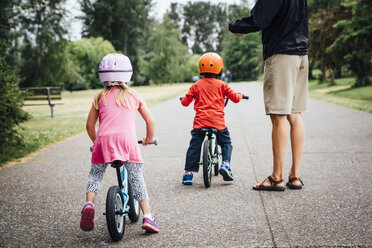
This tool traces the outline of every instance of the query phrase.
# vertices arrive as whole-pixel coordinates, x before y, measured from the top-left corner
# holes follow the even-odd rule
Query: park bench
[[[54,102],[54,100],[62,100],[61,92],[61,88],[59,87],[30,87],[26,88],[22,88],[22,90],[26,90],[28,94],[26,96],[24,99],[25,100],[24,105],[25,106],[49,105],[51,109],[51,116],[53,119],[54,115],[53,108],[56,105],[60,105],[65,103],[63,102]],[[38,101],[34,103],[29,101]],[[47,101],[48,102],[43,102],[43,101]]]

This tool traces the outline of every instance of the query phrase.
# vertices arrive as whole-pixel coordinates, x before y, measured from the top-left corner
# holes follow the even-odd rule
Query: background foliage
[[[19,134],[14,128],[22,122],[26,121],[30,116],[22,109],[23,99],[23,93],[18,88],[18,80],[15,73],[6,62],[4,57],[0,57],[0,125],[0,151],[4,152],[12,148],[15,142],[18,146],[23,144],[22,138]]]

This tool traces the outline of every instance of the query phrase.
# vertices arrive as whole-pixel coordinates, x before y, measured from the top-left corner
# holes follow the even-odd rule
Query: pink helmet
[[[119,84],[130,85],[130,80],[133,73],[132,66],[130,61],[128,57],[121,54],[113,53],[105,56],[101,61],[99,67],[99,78],[102,83],[106,86],[113,85],[113,82],[118,82]]]

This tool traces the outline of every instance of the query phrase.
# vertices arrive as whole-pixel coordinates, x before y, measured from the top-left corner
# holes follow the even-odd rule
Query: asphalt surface
[[[131,224],[128,218],[125,234],[122,241],[115,243],[109,237],[104,216],[106,193],[109,187],[116,183],[115,171],[109,167],[96,201],[95,229],[88,233],[79,229],[80,212],[85,200],[85,189],[90,166],[90,140],[86,134],[79,135],[47,148],[23,161],[0,170],[0,247],[268,247],[321,246],[325,247],[354,246],[372,246],[372,182],[371,178],[372,152],[372,115],[319,101],[309,100],[309,111],[303,115],[306,127],[306,137],[301,172],[305,186],[303,190],[295,191],[287,189],[283,192],[258,192],[252,190],[252,185],[263,180],[272,171],[271,132],[271,122],[264,112],[261,85],[257,83],[231,84],[232,88],[250,96],[250,100],[235,104],[230,102],[225,110],[227,123],[234,146],[231,165],[235,180],[232,184],[224,182],[221,176],[213,177],[211,188],[205,189],[201,172],[194,176],[194,186],[185,186],[181,184],[185,156],[189,141],[194,112],[193,107],[183,108],[177,98],[150,108],[156,120],[156,135],[159,139],[159,145],[142,147],[144,159],[144,174],[149,193],[151,207],[161,231],[157,234],[147,235],[141,228],[141,221]],[[288,144],[285,168],[286,179],[290,168],[290,144]],[[138,137],[145,135],[145,124],[139,118]]]

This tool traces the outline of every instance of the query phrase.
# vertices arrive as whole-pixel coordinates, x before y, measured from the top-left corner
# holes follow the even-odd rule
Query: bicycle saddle
[[[206,132],[217,133],[218,130],[214,128],[202,128],[201,131]]]
[[[115,161],[111,163],[111,166],[114,168],[120,168],[123,164],[123,162],[119,160],[115,160]]]

